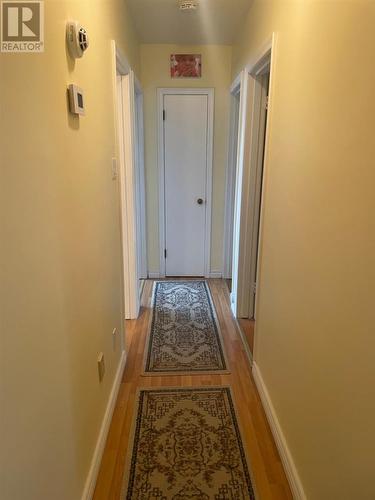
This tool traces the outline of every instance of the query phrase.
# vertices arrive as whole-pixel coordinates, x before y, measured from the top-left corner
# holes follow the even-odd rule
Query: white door
[[[205,272],[206,197],[208,136],[208,96],[197,94],[191,95],[164,95],[164,109],[165,113],[164,128],[165,192],[165,242],[166,276],[204,276]]]

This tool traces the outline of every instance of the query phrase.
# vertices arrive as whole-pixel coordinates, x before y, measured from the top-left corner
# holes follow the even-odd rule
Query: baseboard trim
[[[149,272],[148,274],[148,278],[151,279],[160,279],[162,277],[160,273],[158,272]]]
[[[221,279],[222,277],[222,271],[210,271],[208,275],[208,278],[215,279]],[[148,275],[149,279],[156,279],[165,278],[165,276],[164,276],[158,272],[149,272]]]
[[[126,361],[126,354],[123,350],[112,387],[107,406],[103,419],[89,470],[81,500],[91,500],[95,489],[98,474],[111,422],[118,394],[121,382],[122,376]]]
[[[222,271],[212,271],[212,269],[209,273],[209,278],[214,279],[222,279],[223,274]]]
[[[261,399],[263,407],[279,452],[283,465],[292,493],[294,500],[306,500],[306,496],[298,473],[279,422],[269,394],[258,366],[254,360],[253,362],[252,371],[253,377]]]

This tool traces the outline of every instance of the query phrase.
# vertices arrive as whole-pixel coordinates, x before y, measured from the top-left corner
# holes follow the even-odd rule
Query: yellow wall
[[[375,229],[375,168],[375,110],[373,94],[375,86],[375,67],[373,63],[375,4],[367,1],[330,2],[329,1],[255,1],[234,50],[233,76],[248,62],[252,60],[274,30],[278,33],[272,100],[269,151],[266,172],[255,356],[309,500],[369,500],[375,498],[374,467],[375,432],[374,363],[375,339],[374,335]]]
[[[141,45],[141,77],[144,93],[145,137],[145,156],[147,183],[148,256],[150,272],[159,272],[158,193],[157,146],[157,87],[213,87],[215,91],[214,155],[213,174],[211,266],[211,271],[221,271],[222,267],[225,173],[227,158],[228,130],[229,100],[228,90],[231,82],[231,47],[214,45],[210,46],[149,45],[148,45]],[[202,53],[202,78],[197,80],[191,79],[170,79],[169,59],[171,53]]]
[[[0,125],[1,177],[1,398],[1,466],[2,480],[0,497],[4,500],[78,500],[81,496],[120,356],[119,338],[115,351],[112,345],[112,329],[121,330],[121,270],[117,183],[111,180],[111,158],[115,152],[115,141],[111,70],[111,39],[116,39],[134,67],[138,68],[138,47],[122,0],[59,1],[47,0],[45,4],[45,52],[41,54],[2,54],[0,64],[1,120]],[[91,44],[85,56],[74,64],[65,53],[65,21],[77,18],[88,30]],[[77,120],[68,113],[66,89],[71,81],[84,88],[88,115]],[[96,362],[99,351],[105,352],[106,370],[105,380],[99,385]]]

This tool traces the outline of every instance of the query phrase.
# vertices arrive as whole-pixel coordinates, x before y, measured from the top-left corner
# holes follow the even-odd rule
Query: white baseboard
[[[94,452],[81,500],[91,500],[93,495],[105,445],[111,422],[117,398],[126,361],[126,354],[123,350],[120,361],[112,387],[107,406],[101,426]]]
[[[149,279],[160,279],[162,277],[160,273],[158,272],[149,272],[148,275]]]
[[[264,409],[277,447],[281,458],[286,475],[288,479],[294,500],[306,500],[306,496],[298,473],[279,422],[268,391],[256,362],[254,360],[252,368],[252,372],[262,403]]]
[[[221,279],[222,277],[222,271],[210,271],[208,277],[214,279]],[[149,272],[148,275],[149,279],[158,279],[166,277],[162,275],[158,272]]]
[[[214,279],[221,279],[223,275],[222,271],[219,271],[211,270],[209,274],[209,278]]]

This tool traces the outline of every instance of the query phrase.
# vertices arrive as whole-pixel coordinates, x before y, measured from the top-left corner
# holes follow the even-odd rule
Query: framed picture
[[[201,59],[202,59],[200,54],[172,54],[170,58],[170,62],[171,78],[200,78],[202,75],[202,64]]]

